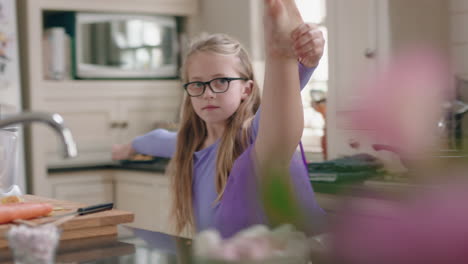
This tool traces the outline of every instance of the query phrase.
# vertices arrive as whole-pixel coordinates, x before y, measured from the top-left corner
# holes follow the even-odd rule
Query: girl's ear
[[[249,81],[246,81],[244,86],[242,90],[241,99],[243,100],[247,99],[247,98],[252,92],[254,84],[252,80],[247,80]]]

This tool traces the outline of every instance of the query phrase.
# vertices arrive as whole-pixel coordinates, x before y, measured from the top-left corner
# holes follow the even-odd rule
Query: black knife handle
[[[105,204],[100,204],[87,207],[83,208],[79,208],[77,211],[78,215],[84,215],[97,212],[108,210],[111,210],[113,207],[113,203],[103,203]]]

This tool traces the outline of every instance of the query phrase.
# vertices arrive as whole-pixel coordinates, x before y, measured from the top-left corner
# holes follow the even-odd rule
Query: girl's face
[[[242,100],[246,99],[250,95],[253,85],[253,81],[236,80],[229,82],[229,87],[227,91],[223,93],[213,93],[207,84],[204,93],[199,97],[190,97],[195,113],[208,124],[215,124],[224,123],[238,108]],[[223,55],[207,52],[196,52],[189,57],[187,64],[188,82],[196,82],[194,81],[207,82],[217,78],[235,78],[242,77],[240,74],[240,63],[239,58],[233,55]]]

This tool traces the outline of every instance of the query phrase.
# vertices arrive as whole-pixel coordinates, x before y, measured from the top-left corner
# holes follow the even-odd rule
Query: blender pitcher
[[[8,196],[13,195],[21,195],[21,191],[17,183],[18,157],[17,139],[17,135],[16,128],[10,127],[6,129],[0,129],[0,197]]]

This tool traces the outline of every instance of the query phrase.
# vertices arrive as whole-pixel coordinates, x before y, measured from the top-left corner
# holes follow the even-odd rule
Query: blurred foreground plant
[[[443,113],[443,104],[454,99],[454,89],[447,60],[436,51],[425,47],[416,47],[403,53],[392,60],[386,68],[369,80],[362,91],[362,99],[361,104],[366,106],[366,111],[360,111],[351,117],[357,128],[368,127],[374,132],[370,140],[377,143],[386,144],[395,148],[410,168],[410,175],[421,180],[417,186],[413,186],[405,197],[393,197],[393,199],[364,199],[347,201],[346,206],[339,211],[332,233],[334,246],[333,255],[336,263],[355,264],[394,264],[468,263],[468,207],[465,202],[468,198],[468,163],[466,158],[442,159],[438,157],[441,144],[441,135],[437,133],[437,124]]]

